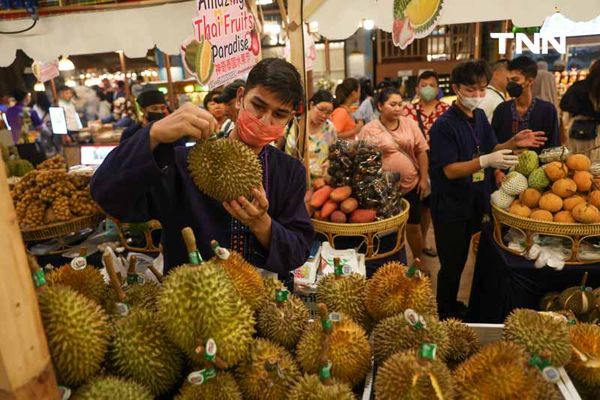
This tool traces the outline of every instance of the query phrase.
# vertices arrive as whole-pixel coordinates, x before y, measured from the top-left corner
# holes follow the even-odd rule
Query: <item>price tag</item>
[[[137,274],[128,274],[127,277],[127,283],[128,285],[132,285],[136,284],[138,279]]]
[[[70,388],[62,386],[58,386],[59,396],[61,400],[67,400],[71,398],[72,392]]]
[[[87,267],[87,262],[85,258],[83,257],[76,257],[71,261],[70,266],[75,270],[81,270]]]
[[[188,382],[193,385],[199,385],[203,384],[205,379],[204,376],[204,370],[198,370],[200,371],[195,371],[189,374],[187,378]]]
[[[136,281],[137,281],[136,283],[140,285],[144,285],[146,282],[146,278],[145,276],[141,274],[137,274],[136,277],[137,278]]]
[[[324,331],[328,331],[332,329],[333,325],[332,321],[329,319],[324,319],[326,320],[322,320],[322,327]]]
[[[211,338],[207,341],[205,348],[205,359],[208,361],[214,361],[216,357],[217,350],[217,346],[215,340]]]
[[[289,296],[289,291],[286,289],[281,289],[276,291],[276,300],[279,304],[280,303],[287,301]]]
[[[333,322],[334,322],[338,323],[342,321],[342,317],[340,313],[334,312],[333,312],[329,314],[329,319]]]
[[[476,183],[481,182],[485,180],[485,173],[483,169],[481,169],[476,172],[472,174],[472,182]]]
[[[129,313],[129,307],[126,303],[118,302],[115,305],[117,314],[121,316],[127,316]]]
[[[545,380],[549,382],[556,383],[560,381],[560,374],[556,367],[548,366],[550,367],[546,367],[542,370],[542,374]]]
[[[320,367],[319,371],[319,375],[322,380],[332,379],[331,378],[331,371],[332,365],[330,361],[327,361],[329,362],[325,365]]]
[[[202,263],[203,261],[203,260],[198,251],[191,251],[193,252],[189,252],[188,256],[191,264],[198,265]]]
[[[38,288],[46,284],[45,274],[43,270],[39,269],[41,270],[37,270],[33,275],[33,279],[35,287]]]
[[[420,347],[419,354],[421,358],[432,360],[435,360],[436,356],[437,345],[436,344],[428,343],[422,343]]]
[[[349,265],[344,265],[343,268],[343,273],[344,275],[348,275],[351,274],[352,270],[351,266]]]

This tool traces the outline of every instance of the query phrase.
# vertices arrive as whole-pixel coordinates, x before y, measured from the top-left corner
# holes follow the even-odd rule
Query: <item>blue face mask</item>
[[[438,90],[431,86],[425,86],[419,90],[419,95],[423,101],[424,100],[426,102],[433,101],[431,100],[435,99],[438,93]]]

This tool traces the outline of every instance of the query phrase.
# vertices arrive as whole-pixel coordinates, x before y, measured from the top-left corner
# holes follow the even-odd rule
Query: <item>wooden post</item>
[[[282,20],[282,24],[283,28],[287,30],[288,28],[288,22],[292,22],[288,20],[288,13],[286,12],[285,5],[283,0],[277,0],[279,12]],[[291,10],[291,7],[288,1],[288,6]]]
[[[126,75],[127,74],[126,63],[124,55],[124,51],[120,50],[116,52],[119,54],[120,64],[120,66],[125,78],[124,82],[125,82],[124,88],[125,92],[126,98],[130,98],[130,92],[129,83],[128,79]]]
[[[328,39],[326,37],[324,45],[325,64],[326,74],[327,79],[330,79],[331,73],[331,62],[330,47],[330,43]]]
[[[307,115],[308,101],[306,97],[307,92],[305,58],[303,19],[303,0],[288,0],[288,15],[289,19],[288,30],[288,34],[290,41],[290,46],[291,62],[298,70],[300,74],[305,96],[304,101],[305,107],[305,111],[301,117],[299,123],[299,127],[297,143],[299,154],[303,157],[307,176],[307,184],[310,180],[309,162],[307,151],[308,145],[308,141],[306,137],[307,133]]]
[[[0,399],[20,400],[39,399],[59,399],[56,380],[52,366],[49,351],[42,324],[35,290],[15,211],[9,191],[4,163],[0,161],[0,244],[2,251],[0,266],[4,279],[0,279],[0,313],[2,320],[0,331]]]
[[[477,59],[481,59],[482,41],[481,34],[482,36],[481,22],[477,22],[475,25],[475,40],[474,47],[475,45],[474,54],[474,58]]]
[[[163,52],[162,53],[167,76],[168,86],[169,100],[169,104],[172,110],[175,110],[177,107],[177,100],[175,92],[175,87],[173,83],[171,72],[171,68],[170,57],[167,53]]]
[[[51,89],[53,97],[53,104],[56,105],[58,104],[58,95],[54,78],[50,80]]]

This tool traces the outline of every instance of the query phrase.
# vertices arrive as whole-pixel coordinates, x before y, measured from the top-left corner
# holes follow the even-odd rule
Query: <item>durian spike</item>
[[[320,368],[328,367],[330,363],[329,357],[330,343],[331,339],[332,323],[330,319],[327,306],[323,303],[319,303],[317,306],[323,328],[323,336],[321,342],[321,350],[319,354],[319,360]],[[324,378],[319,373],[322,383],[327,386],[330,386],[334,384],[332,377]]]
[[[222,370],[227,369],[227,365],[219,356],[215,356],[215,359],[212,361],[207,360],[204,358],[205,354],[205,346],[201,344],[201,345],[197,346],[195,350],[195,353],[200,355],[204,360],[204,368],[209,369],[207,368],[215,367],[218,369]]]
[[[438,400],[444,400],[444,398],[442,390],[437,379],[432,373],[428,373],[429,378],[436,394]]]
[[[110,252],[106,249],[103,255],[103,260],[108,274],[110,279],[110,282],[118,298],[121,302],[125,301],[126,295],[123,290],[121,286],[120,280],[117,275]]]
[[[189,256],[191,265],[192,264],[198,265],[204,263],[197,248],[196,239],[192,229],[190,227],[186,227],[182,229],[182,234]]]
[[[153,266],[155,265],[151,265],[147,268],[153,273],[157,280],[161,283],[163,283],[164,278],[162,274]]]

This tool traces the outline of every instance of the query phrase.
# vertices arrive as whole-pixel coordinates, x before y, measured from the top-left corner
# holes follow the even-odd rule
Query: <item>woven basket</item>
[[[78,217],[69,221],[50,224],[31,229],[21,229],[22,235],[24,241],[40,241],[63,237],[71,233],[79,231],[88,228],[92,228],[99,224],[105,217],[102,213],[88,216]]]
[[[403,211],[398,215],[382,220],[369,223],[335,223],[312,219],[312,221],[315,231],[326,236],[330,244],[334,246],[335,238],[339,236],[346,237],[362,237],[366,240],[367,246],[367,250],[365,255],[367,260],[373,260],[387,257],[398,252],[402,247],[404,243],[404,236],[406,225],[408,218],[410,205],[406,199],[402,199]],[[398,232],[398,238],[395,247],[391,250],[385,253],[379,253],[374,242],[381,233]]]
[[[569,238],[572,243],[572,254],[571,259],[567,260],[565,264],[572,265],[580,265],[596,263],[600,262],[600,254],[598,259],[590,260],[578,260],[578,252],[582,241],[589,238],[596,237],[600,237],[600,224],[578,224],[549,222],[530,219],[511,214],[504,210],[492,205],[492,213],[495,225],[494,230],[494,238],[497,244],[505,250],[514,254],[521,255],[529,251],[533,243],[533,236],[537,234],[551,236]],[[517,229],[525,234],[526,242],[526,251],[523,253],[509,248],[505,245],[502,239],[502,225]]]

